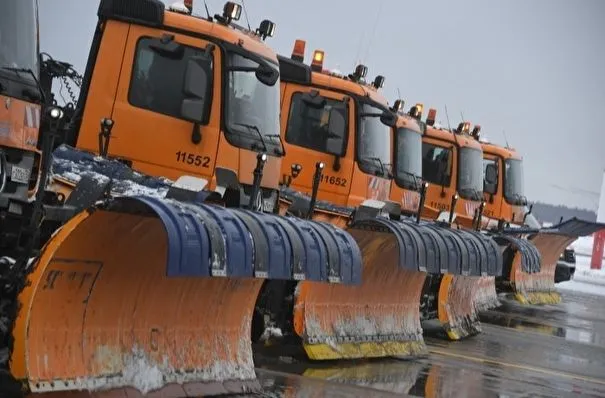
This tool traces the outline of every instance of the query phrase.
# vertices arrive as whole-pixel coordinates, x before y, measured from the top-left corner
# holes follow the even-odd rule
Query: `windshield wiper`
[[[463,188],[458,191],[465,196],[469,196],[471,199],[469,200],[478,201],[482,199],[482,194],[479,190],[472,188]]]
[[[407,171],[399,171],[398,169],[397,173],[402,173],[406,175],[408,175],[412,177],[414,181],[414,189],[415,191],[419,191],[420,189],[420,185],[417,181],[421,178],[419,176],[414,173]]]
[[[384,164],[380,158],[378,157],[365,157],[370,160],[376,161],[379,163],[381,170],[381,174],[383,175],[387,175],[389,179],[390,178],[392,177],[391,173],[386,169],[385,165],[390,165],[390,163]]]
[[[31,90],[25,89],[23,91],[23,95],[25,95],[31,99],[41,101],[42,103],[46,103],[46,98],[44,92],[38,79],[32,69],[28,68],[20,68],[16,67],[2,66],[0,69],[6,70],[13,71],[17,73],[22,72],[30,74],[34,80],[39,91],[39,97],[35,94],[30,91]]]
[[[237,125],[245,127],[249,129],[250,130],[255,132],[259,138],[262,144],[262,148],[266,154],[268,152],[268,148],[265,141],[264,137],[268,137],[272,138],[279,137],[281,136],[278,134],[272,134],[264,135],[260,132],[259,128],[255,125],[248,124],[242,123],[234,123],[234,125]],[[276,148],[273,151],[274,155],[275,154],[283,155],[283,152]],[[280,143],[281,145],[281,141],[280,139]]]

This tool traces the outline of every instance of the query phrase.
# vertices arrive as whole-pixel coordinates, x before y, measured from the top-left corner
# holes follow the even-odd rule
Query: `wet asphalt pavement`
[[[605,297],[562,291],[563,302],[559,305],[523,306],[501,296],[503,306],[481,314],[483,333],[463,341],[451,342],[436,337],[426,337],[430,353],[428,357],[413,361],[377,360],[341,363],[337,366],[329,364],[311,364],[282,357],[262,360],[258,375],[269,396],[316,397],[331,397],[376,396],[379,391],[402,395],[426,397],[514,397],[605,396]],[[306,377],[289,379],[286,375],[269,372],[265,368],[301,375]],[[324,380],[323,390],[310,385],[312,379]],[[353,386],[363,386],[359,390]]]

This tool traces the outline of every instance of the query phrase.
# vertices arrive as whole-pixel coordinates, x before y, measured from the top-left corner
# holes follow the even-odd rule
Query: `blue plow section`
[[[168,277],[248,277],[288,280],[307,280],[351,285],[361,283],[361,253],[356,243],[348,233],[330,224],[239,209],[227,208],[211,204],[196,203],[146,196],[132,196],[111,199],[100,205],[104,210],[145,215],[160,218],[167,233],[168,241],[168,257],[166,272]]]
[[[435,222],[424,222],[416,223],[411,220],[398,221],[380,217],[357,220],[349,228],[363,230],[369,233],[378,232],[393,234],[398,242],[400,266],[405,269],[433,274],[450,274],[468,276],[498,276],[502,273],[503,261],[498,245],[489,237],[479,232],[451,228]]]

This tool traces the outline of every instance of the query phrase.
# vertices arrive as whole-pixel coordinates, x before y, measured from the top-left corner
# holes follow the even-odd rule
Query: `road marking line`
[[[487,358],[475,357],[445,351],[429,348],[429,353],[446,356],[468,360],[477,362],[490,363],[506,367],[516,368],[517,369],[547,374],[555,376],[561,376],[602,385],[605,385],[605,380],[596,379],[591,377],[576,375],[569,373],[551,370],[525,365],[509,363]]]

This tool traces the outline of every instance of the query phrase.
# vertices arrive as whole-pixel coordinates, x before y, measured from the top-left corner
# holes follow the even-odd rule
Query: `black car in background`
[[[555,283],[558,283],[571,280],[575,272],[576,266],[576,259],[575,250],[571,247],[567,247],[561,255],[557,263],[555,273]]]

